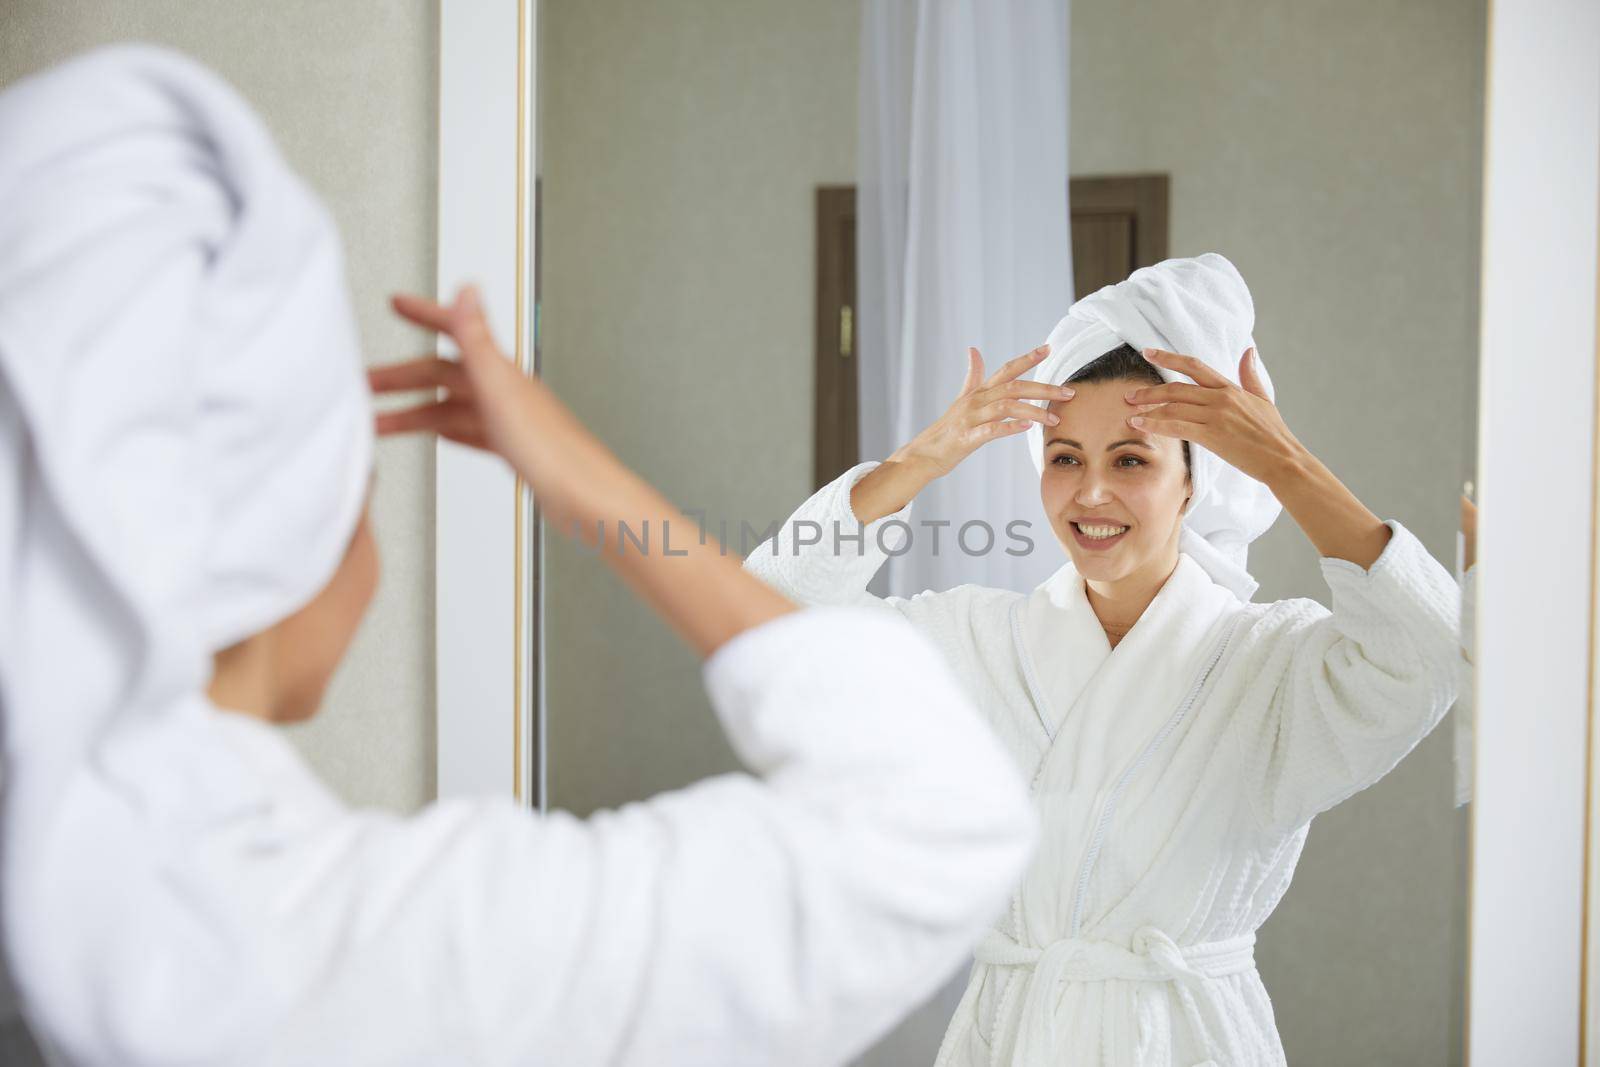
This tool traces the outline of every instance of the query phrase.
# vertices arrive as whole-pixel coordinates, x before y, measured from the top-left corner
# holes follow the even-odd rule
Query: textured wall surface
[[[83,0],[5,0],[0,6],[0,85],[95,44],[125,41],[156,43],[185,51],[229,79],[261,113],[290,162],[326,200],[340,226],[366,357],[379,362],[423,351],[424,339],[395,321],[386,306],[387,293],[399,289],[432,291],[434,280],[437,69],[437,6],[432,2],[285,0],[268,4],[170,0],[112,3]],[[373,514],[384,570],[378,595],[316,721],[291,731],[297,746],[335,789],[351,801],[411,810],[434,794],[433,627],[433,446],[422,439],[380,444]]]
[[[617,452],[679,505],[733,521],[766,522],[787,514],[808,488],[811,464],[815,186],[854,181],[857,6],[852,0],[800,3],[736,0],[639,4],[630,0],[554,0],[541,6],[542,269],[541,356],[548,381]],[[599,562],[551,534],[546,596],[551,802],[583,813],[737,766],[707,707],[694,657]]]

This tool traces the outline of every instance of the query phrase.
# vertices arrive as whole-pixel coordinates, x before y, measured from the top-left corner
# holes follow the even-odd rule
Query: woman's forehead
[[[1069,422],[1082,426],[1126,427],[1126,419],[1138,411],[1126,401],[1126,395],[1144,384],[1132,381],[1107,381],[1072,387],[1077,391],[1071,399],[1051,402],[1050,411],[1062,420],[1063,426]]]
[[[1182,447],[1176,438],[1148,434],[1129,425],[1126,420],[1139,410],[1125,400],[1125,394],[1145,384],[1133,381],[1096,382],[1081,388],[1071,400],[1052,402],[1049,409],[1060,421],[1054,426],[1045,427],[1046,444],[1064,440],[1071,446],[1097,452],[1111,445],[1126,441],[1144,442],[1157,452]]]

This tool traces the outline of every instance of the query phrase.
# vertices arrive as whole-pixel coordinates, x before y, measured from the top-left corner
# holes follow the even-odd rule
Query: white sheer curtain
[[[965,375],[967,346],[979,347],[989,369],[1043,342],[1072,297],[1068,201],[1068,0],[864,0],[860,76],[860,131],[857,218],[857,307],[860,438],[863,458],[884,458],[950,405]],[[971,582],[1026,591],[1063,562],[1038,502],[1038,478],[1020,436],[989,444],[920,495],[914,508],[911,550],[889,562],[874,591],[904,595]],[[859,1060],[856,1067],[889,1067],[931,1063],[966,983],[965,967],[932,999]],[[963,522],[985,521],[997,536],[988,553],[968,556],[954,541]],[[1026,520],[1034,551],[1024,557],[1006,555],[1008,522]],[[918,523],[943,520],[949,527],[923,527]]]
[[[965,375],[968,345],[981,349],[988,371],[1040,343],[1070,303],[1072,292],[1068,202],[1068,0],[864,0],[860,79],[860,137],[857,217],[860,434],[863,458],[883,459],[950,406]],[[970,582],[1026,590],[1049,576],[1063,561],[1038,502],[1038,480],[1020,436],[991,443],[921,494],[913,510],[910,549],[890,562],[880,591],[903,595]],[[1024,556],[1007,554],[1023,546],[1006,531],[1013,520],[1024,520],[1034,549]],[[986,553],[984,527],[970,528],[963,550],[956,537],[963,524],[977,520],[994,532],[994,544]]]

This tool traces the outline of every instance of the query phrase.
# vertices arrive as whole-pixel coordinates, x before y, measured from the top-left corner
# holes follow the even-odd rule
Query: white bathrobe
[[[250,107],[214,75],[178,54],[130,45],[87,54],[0,91],[0,617],[0,914],[6,955],[30,1022],[75,1065],[314,1066],[841,1064],[922,999],[983,931],[1028,857],[1033,821],[1021,780],[936,653],[902,621],[849,609],[793,612],[736,636],[707,660],[704,680],[733,745],[751,769],[585,820],[538,816],[506,800],[448,801],[409,818],[349,809],[324,789],[276,729],[208,702],[211,654],[294,613],[323,589],[346,551],[369,490],[372,424],[335,232],[326,211],[287,167]]]
[[[937,656],[905,625],[850,610],[810,610],[785,616],[736,637],[705,662],[705,686],[736,750],[762,777],[733,773],[583,821],[559,812],[542,819],[506,800],[441,801],[411,819],[347,808],[318,781],[276,727],[202,705],[117,752],[112,773],[85,767],[63,796],[48,849],[13,886],[50,895],[12,902],[24,916],[11,945],[33,1019],[77,1064],[316,1065],[666,1065],[842,1064],[889,1028],[968,953],[1025,863],[1032,821],[1020,780]],[[914,752],[902,739],[932,715]]]
[[[1269,999],[1253,964],[1253,938],[1289,884],[1312,817],[1382,777],[1429,732],[1450,705],[1457,684],[1459,587],[1404,526],[1391,521],[1392,539],[1370,570],[1333,557],[1321,560],[1334,610],[1308,599],[1245,603],[1213,581],[1187,554],[1129,634],[1112,650],[1070,562],[1029,595],[971,585],[880,602],[864,590],[884,558],[877,528],[904,512],[861,527],[849,508],[850,489],[875,463],[856,467],[814,495],[745,565],[791,596],[813,604],[876,604],[904,616],[938,645],[1030,781],[1042,824],[1042,845],[999,923],[979,948],[971,979],[939,1052],[938,1067],[979,1065],[1265,1065],[1285,1062]]]

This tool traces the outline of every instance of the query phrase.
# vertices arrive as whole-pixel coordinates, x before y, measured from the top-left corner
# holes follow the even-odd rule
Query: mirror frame
[[[1587,0],[1529,0],[1489,5],[1480,348],[1479,557],[1478,641],[1468,983],[1468,1056],[1486,1063],[1583,1063],[1596,1038],[1593,971],[1594,883],[1585,876],[1594,863],[1591,768],[1595,611],[1597,347],[1596,306],[1600,188],[1600,9]],[[1528,551],[1526,516],[1541,516],[1537,551]]]
[[[439,439],[436,448],[435,600],[437,787],[439,797],[497,794],[543,810],[545,798],[541,662],[540,525],[528,489],[497,458]],[[537,235],[533,182],[537,135],[537,0],[441,0],[439,25],[438,292],[445,298],[468,280],[479,284],[495,336],[512,339],[518,364],[531,373],[537,370],[534,275]]]

